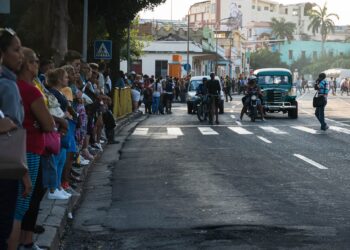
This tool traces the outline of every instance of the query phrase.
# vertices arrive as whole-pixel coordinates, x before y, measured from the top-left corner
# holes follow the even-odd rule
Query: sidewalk
[[[59,248],[60,240],[63,235],[68,219],[74,219],[73,216],[74,209],[79,203],[84,191],[83,188],[89,172],[100,159],[104,152],[97,156],[93,162],[89,165],[82,168],[81,173],[81,177],[84,181],[78,185],[77,191],[82,194],[79,196],[73,196],[67,200],[51,200],[47,199],[47,192],[45,195],[41,203],[37,224],[41,225],[45,228],[45,232],[43,234],[35,235],[36,244],[42,248],[50,250],[55,250]],[[126,126],[131,123],[136,119],[141,117],[143,113],[132,113],[116,121],[115,135],[118,136],[118,133]],[[124,142],[120,140],[120,144],[108,145],[103,149],[108,149],[109,152],[113,151],[115,157],[122,146]]]

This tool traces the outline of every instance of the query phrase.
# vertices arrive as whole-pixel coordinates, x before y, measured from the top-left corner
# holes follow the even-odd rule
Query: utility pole
[[[131,21],[129,21],[129,24],[127,34],[127,72],[130,73],[131,71],[131,58],[130,53],[131,55],[130,48],[130,31]]]
[[[190,28],[190,9],[188,12],[188,16],[187,20],[188,18],[187,22],[188,20],[187,29],[188,29],[187,32],[187,66],[186,70],[187,72],[187,76],[189,76],[190,69],[188,68],[190,68],[189,65],[190,65],[189,62],[189,48],[190,34],[189,36]]]
[[[84,0],[84,4],[83,19],[83,50],[82,48],[83,56],[83,60],[86,61],[87,61],[87,48],[88,24],[88,0]]]

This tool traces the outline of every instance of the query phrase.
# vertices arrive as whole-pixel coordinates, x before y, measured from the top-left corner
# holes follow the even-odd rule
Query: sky
[[[193,4],[204,0],[167,0],[166,3],[159,6],[152,11],[146,11],[140,12],[141,18],[148,19],[166,19],[170,20],[172,15],[172,20],[181,20],[186,15],[189,8]],[[338,14],[340,18],[339,20],[335,20],[335,25],[350,25],[350,18],[349,9],[343,5],[348,5],[348,0],[329,0],[327,4],[329,11],[330,12]],[[283,4],[289,4],[305,2],[310,2],[318,4],[323,6],[326,0],[311,0],[307,1],[301,0],[274,0]]]

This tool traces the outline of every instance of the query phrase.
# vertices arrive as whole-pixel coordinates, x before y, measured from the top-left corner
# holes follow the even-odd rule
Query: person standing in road
[[[321,130],[325,131],[330,127],[326,124],[325,120],[324,111],[325,111],[325,107],[327,104],[327,98],[329,90],[329,84],[326,79],[326,75],[323,73],[321,73],[316,81],[315,88],[317,91],[318,96],[323,96],[325,100],[324,101],[324,105],[320,106],[321,107],[316,107],[315,114],[316,117],[319,121],[321,125]]]
[[[230,101],[232,101],[231,90],[232,86],[232,82],[228,75],[226,75],[224,82],[225,95],[226,101],[227,103],[228,101],[228,97],[230,97]]]
[[[215,111],[216,123],[217,124],[219,124],[218,116],[219,100],[221,90],[221,86],[219,81],[215,79],[215,73],[211,73],[210,75],[210,79],[207,83],[208,89],[208,94],[210,99],[209,102],[210,105],[208,106],[210,107],[209,112],[209,122],[212,126],[213,122],[213,116]]]

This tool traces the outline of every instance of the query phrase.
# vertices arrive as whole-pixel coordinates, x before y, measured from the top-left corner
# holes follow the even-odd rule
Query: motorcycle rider
[[[241,112],[240,116],[240,120],[244,119],[243,118],[244,113],[246,113],[250,104],[250,99],[252,94],[255,93],[257,94],[257,102],[258,110],[260,111],[261,115],[261,119],[264,120],[264,112],[261,100],[262,96],[262,93],[260,88],[257,84],[257,80],[256,76],[252,76],[250,77],[249,77],[247,85],[245,91],[245,95],[242,99],[243,106]]]

